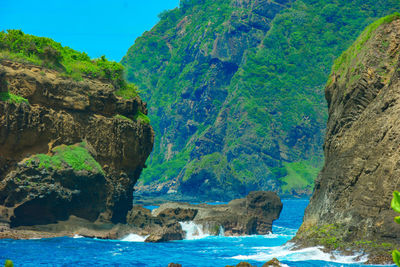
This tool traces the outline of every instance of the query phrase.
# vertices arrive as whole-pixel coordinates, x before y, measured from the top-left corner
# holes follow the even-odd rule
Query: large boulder
[[[150,234],[150,236],[146,238],[145,242],[150,242],[154,243],[170,241],[175,240],[181,240],[185,237],[185,233],[183,231],[181,226],[178,222],[174,222],[174,223],[166,225]]]

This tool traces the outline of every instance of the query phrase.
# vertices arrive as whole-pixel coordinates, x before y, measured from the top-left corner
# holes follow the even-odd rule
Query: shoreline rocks
[[[136,204],[128,213],[125,223],[114,224],[110,222],[98,220],[94,222],[72,215],[67,220],[59,221],[55,223],[42,225],[22,226],[12,228],[6,223],[0,229],[0,238],[27,239],[31,238],[68,236],[72,237],[76,235],[104,239],[121,239],[131,234],[136,234],[147,237],[145,242],[162,242],[184,239],[186,235],[180,223],[185,222],[192,222],[198,225],[206,233],[212,235],[219,235],[224,229],[224,235],[229,236],[260,234],[266,234],[272,232],[272,222],[278,218],[282,208],[282,204],[278,196],[272,192],[255,191],[250,193],[246,198],[234,200],[225,205],[213,205],[201,204],[197,205],[185,203],[165,203],[152,212]]]
[[[162,204],[158,209],[154,210],[152,214],[158,217],[162,217],[167,220],[173,220],[177,217],[183,221],[192,221],[198,225],[202,226],[204,231],[212,235],[218,235],[222,227],[226,236],[250,235],[257,234],[264,235],[272,232],[272,221],[278,219],[283,206],[278,196],[274,192],[256,191],[252,191],[246,198],[233,200],[225,205],[210,205],[204,204],[196,205],[185,203],[170,203]],[[193,215],[184,217],[180,214],[188,214]]]

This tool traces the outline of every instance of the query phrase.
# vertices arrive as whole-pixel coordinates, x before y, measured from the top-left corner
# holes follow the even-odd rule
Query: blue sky
[[[179,5],[179,0],[107,0],[71,0],[67,1],[47,0],[0,0],[0,30],[15,29],[20,29],[27,33],[51,38],[58,42],[77,50],[86,52],[92,57],[98,57],[103,55],[112,60],[119,61],[133,43],[135,39],[145,31],[151,29],[158,21],[157,15],[164,10],[174,8]]]

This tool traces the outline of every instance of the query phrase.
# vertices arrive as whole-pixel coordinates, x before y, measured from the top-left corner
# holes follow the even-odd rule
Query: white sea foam
[[[185,239],[190,240],[192,240],[204,238],[209,236],[209,234],[204,233],[202,225],[198,225],[193,222],[194,221],[190,221],[188,222],[179,222],[182,228],[182,229],[186,234],[186,235]]]
[[[219,232],[218,236],[222,236],[221,237],[225,236],[225,232],[224,234],[225,231],[223,226],[220,226],[219,231]]]
[[[255,253],[251,255],[238,255],[231,258],[241,260],[249,260],[260,261],[264,262],[273,259],[271,258],[276,258],[281,261],[303,261],[318,260],[330,262],[341,263],[345,264],[356,263],[363,263],[367,261],[368,257],[359,255],[347,256],[341,255],[338,253],[332,253],[332,254],[323,252],[320,247],[314,247],[306,248],[298,250],[292,250],[294,244],[288,243],[282,246],[274,247],[253,247]]]
[[[145,240],[148,236],[142,236],[135,234],[130,234],[125,237],[121,239],[121,241],[134,242],[144,242]]]
[[[83,236],[76,234],[72,237],[76,239],[77,238],[83,238]]]

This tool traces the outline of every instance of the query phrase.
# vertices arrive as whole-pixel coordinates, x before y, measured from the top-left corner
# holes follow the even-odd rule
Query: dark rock
[[[182,267],[182,265],[181,264],[173,263],[169,263],[167,267]]]
[[[128,212],[127,219],[127,224],[131,225],[138,228],[143,229],[151,228],[157,226],[162,226],[163,224],[162,220],[159,218],[152,216],[150,210],[143,207],[139,205],[135,205],[132,209],[132,210]]]

